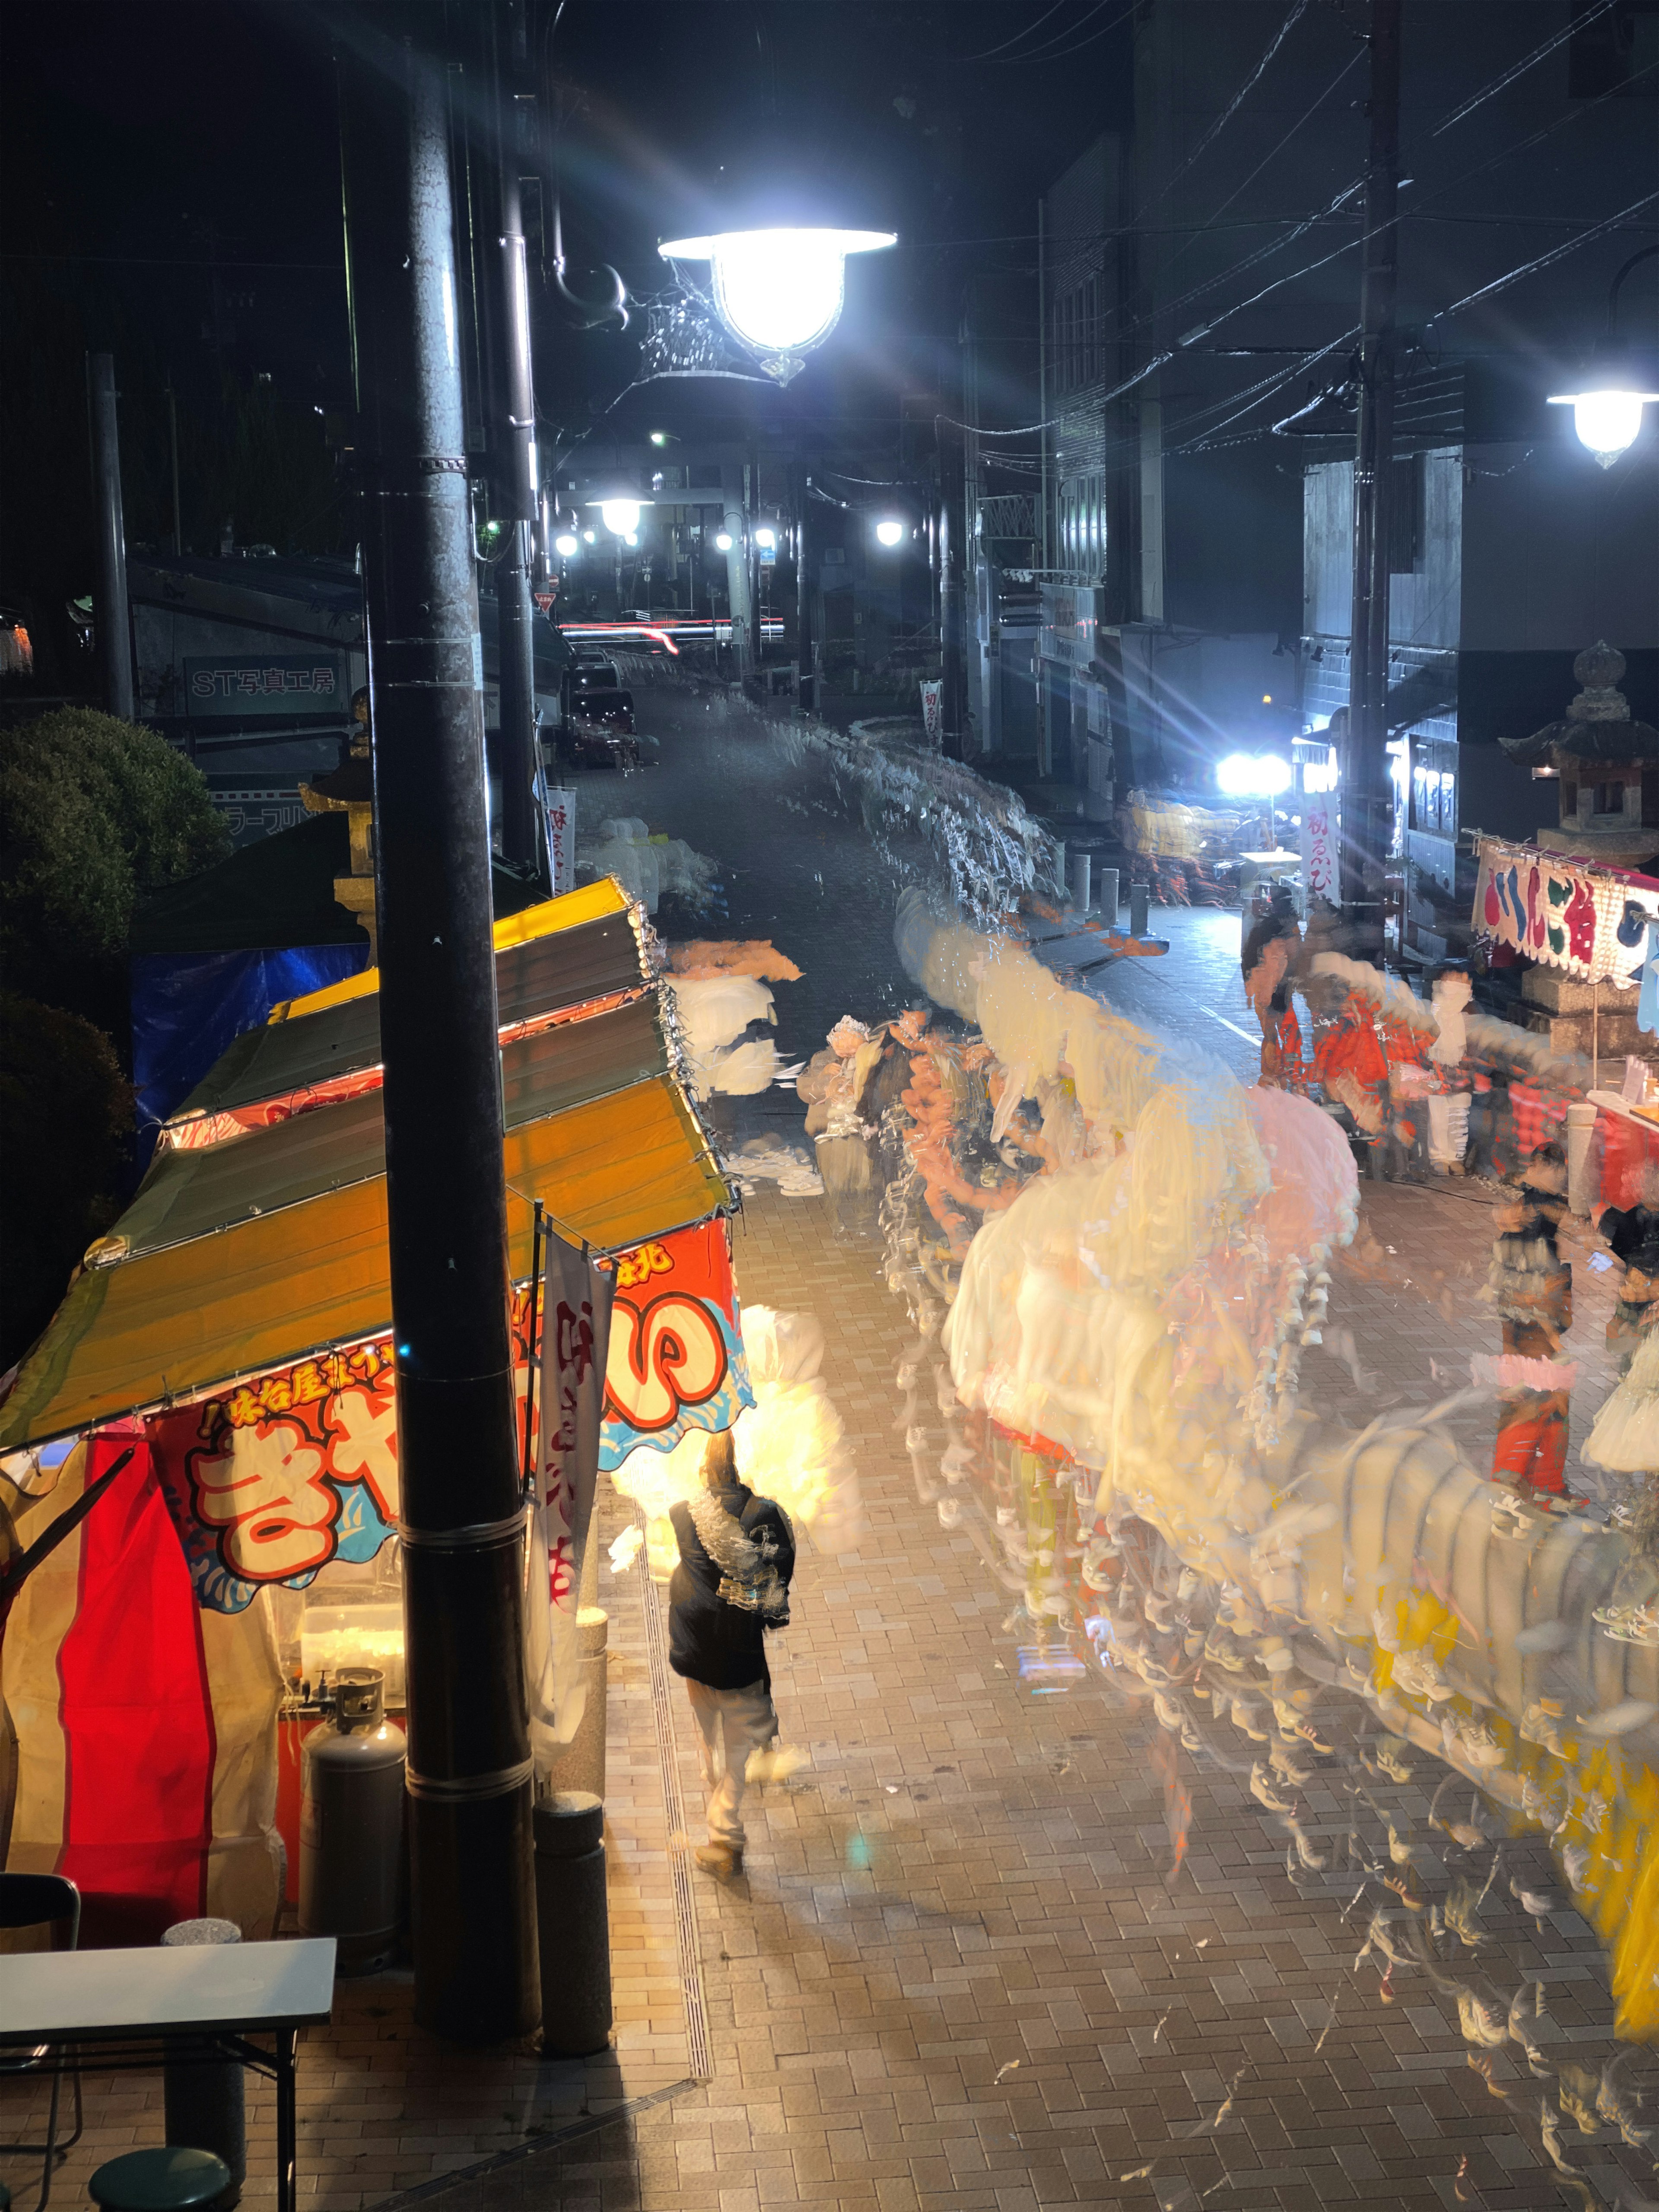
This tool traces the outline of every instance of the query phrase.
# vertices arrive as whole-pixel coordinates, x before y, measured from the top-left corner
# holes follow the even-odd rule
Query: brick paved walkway
[[[774,1649],[785,1732],[811,1763],[756,1800],[746,1875],[724,1889],[699,1875],[697,1973],[709,2021],[712,2079],[690,2087],[669,1836],[635,1576],[603,1586],[613,1615],[608,1827],[620,2030],[615,2057],[585,2069],[438,2048],[410,2027],[406,1976],[343,1987],[337,2025],[306,2043],[301,2166],[316,2212],[343,2212],[431,2184],[443,2212],[758,2212],[774,2203],[934,2212],[1034,2212],[1043,2205],[1268,2208],[1555,2205],[1566,2201],[1537,2151],[1539,2089],[1512,2049],[1472,2068],[1451,1995],[1402,1970],[1382,2001],[1376,1960],[1354,1966],[1376,1889],[1360,1902],[1340,1850],[1353,1813],[1335,1775],[1310,1786],[1310,1838],[1334,1850],[1329,1871],[1289,1876],[1282,1828],[1229,1772],[1183,1764],[1195,1805],[1188,1863],[1175,1883],[1147,1719],[1092,1681],[1057,1697],[1019,1686],[1007,1605],[969,1546],[917,1497],[893,1379],[909,1329],[881,1279],[878,1247],[836,1231],[828,1204],[759,1190],[736,1231],[743,1297],[817,1314],[827,1330],[826,1377],[858,1456],[868,1529],[858,1553],[833,1559],[804,1547],[794,1625]],[[874,863],[857,830],[780,785],[765,738],[733,719],[653,779],[582,785],[595,809],[635,812],[721,855],[740,839],[753,871],[731,872],[733,932],[772,934],[808,971],[780,1000],[787,1048],[811,1050],[837,1012],[883,1013],[910,995],[890,954],[891,871]],[[1351,1425],[1452,1394],[1497,1337],[1491,1309],[1477,1302],[1491,1234],[1478,1188],[1368,1188],[1364,1237],[1340,1268],[1325,1347],[1304,1370],[1308,1401]],[[1494,1883],[1480,1967],[1506,1995],[1527,1974],[1545,1982],[1551,2017],[1538,2030],[1596,2069],[1607,2053],[1609,2010],[1598,1945],[1571,1909],[1535,1925]],[[1125,1012],[1189,1036],[1249,1076],[1255,1048],[1201,1010],[1251,1027],[1237,986],[1236,917],[1171,915],[1172,957],[1156,978],[1109,970],[1100,987]],[[58,2184],[60,2204],[82,2201],[85,2167],[154,2129],[159,2084],[135,2078],[96,2101],[96,2140]],[[1607,1280],[1578,1264],[1572,1350],[1583,1357],[1574,1446],[1604,1392]],[[1411,1784],[1374,1786],[1380,1803],[1417,1834],[1419,1872],[1438,1895],[1456,1853],[1423,1823],[1440,1771],[1422,1760]],[[1612,2194],[1609,2136],[1582,2140],[1564,2123],[1572,2163]],[[676,1700],[673,1757],[688,1806],[699,1800],[687,1715]],[[1489,1409],[1453,1415],[1467,1450],[1490,1450]],[[264,2132],[247,2201],[265,2202]],[[665,2100],[595,2128],[623,2100]],[[1520,1845],[1509,1863],[1545,1870],[1535,1844]],[[537,2145],[481,2174],[467,2168]]]

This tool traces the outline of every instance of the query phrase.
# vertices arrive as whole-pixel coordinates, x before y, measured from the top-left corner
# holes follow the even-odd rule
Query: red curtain
[[[198,1611],[183,1553],[140,1428],[98,1435],[89,1442],[86,1480],[88,1486],[129,1443],[136,1446],[133,1460],[82,1522],[77,1613],[60,1646],[61,1716],[67,1762],[64,1842],[58,1868],[82,1890],[82,1947],[154,1943],[170,1923],[204,1913],[216,1742]]]

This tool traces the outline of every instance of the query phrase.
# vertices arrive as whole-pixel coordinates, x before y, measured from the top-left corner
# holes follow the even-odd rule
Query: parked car
[[[574,765],[601,768],[638,767],[641,751],[635,735],[633,694],[621,684],[614,663],[580,663],[567,672],[562,688],[557,747],[560,758]]]

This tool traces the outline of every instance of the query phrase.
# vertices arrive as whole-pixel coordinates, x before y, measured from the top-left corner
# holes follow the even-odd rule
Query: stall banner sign
[[[1340,905],[1337,794],[1329,791],[1303,795],[1301,841],[1304,890],[1309,899],[1318,896],[1333,906]]]
[[[575,835],[576,805],[574,793],[569,790],[544,787],[545,814],[553,893],[556,898],[575,890]]]
[[[181,1539],[198,1604],[216,1613],[240,1613],[266,1583],[305,1589],[331,1560],[367,1563],[396,1530],[399,1498],[393,1364],[389,1339],[325,1353],[238,1385],[221,1396],[153,1418],[146,1425],[157,1469]]]
[[[1638,1026],[1646,1034],[1659,1034],[1659,918],[1648,921],[1638,1010]]]
[[[925,735],[930,746],[939,746],[942,740],[942,680],[925,679],[919,683]]]
[[[753,1404],[723,1220],[716,1219],[641,1246],[618,1257],[610,1334],[599,1467],[612,1471],[639,1445],[669,1451],[689,1430],[722,1431],[731,1426],[744,1407]]]
[[[144,1425],[201,1606],[218,1613],[240,1613],[268,1583],[303,1589],[331,1562],[366,1563],[397,1530],[399,1498],[394,1365],[389,1334],[354,1347],[322,1353],[149,1419]],[[599,1455],[599,1468],[611,1471],[640,1444],[669,1450],[689,1429],[724,1430],[752,1402],[723,1222],[719,1219],[650,1242],[617,1257]],[[514,1374],[521,1404],[528,1385],[531,1296],[527,1287],[514,1297]]]
[[[186,656],[184,664],[184,692],[186,713],[192,717],[292,716],[295,714],[343,714],[350,694],[343,667],[337,656],[319,653],[305,654]]]
[[[1611,980],[1625,988],[1641,979],[1650,919],[1659,915],[1659,887],[1574,863],[1566,857],[1486,840],[1482,843],[1473,918],[1474,931],[1536,962],[1562,969],[1579,980],[1595,982]]]
[[[541,1313],[540,1448],[537,1494],[531,1517],[524,1632],[532,1753],[543,1769],[550,1765],[559,1747],[573,1741],[585,1710],[586,1692],[579,1624],[580,1594],[591,1528],[603,1427],[605,1382],[617,1273],[554,1234],[549,1237]]]

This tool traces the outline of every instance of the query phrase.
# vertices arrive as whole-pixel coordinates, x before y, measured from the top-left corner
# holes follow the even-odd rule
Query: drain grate
[[[642,1547],[637,1564],[668,1837],[678,1952],[686,2026],[689,2064],[691,2076],[700,2083],[712,2078],[701,1959],[699,1925],[689,1850],[685,1847],[686,1822],[677,1762],[671,1692],[672,1678],[668,1664],[662,1608],[650,1578],[647,1554]]]

